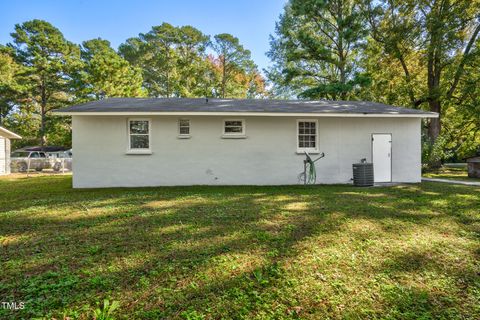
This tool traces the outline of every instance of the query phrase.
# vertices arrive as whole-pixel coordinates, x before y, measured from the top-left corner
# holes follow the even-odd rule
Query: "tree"
[[[425,88],[424,80],[426,76],[426,72],[422,66],[422,54],[418,51],[412,51],[405,62],[408,69],[411,70],[408,84],[404,80],[404,72],[401,66],[397,61],[395,57],[384,53],[382,44],[376,41],[372,38],[368,37],[367,42],[358,65],[369,78],[370,84],[358,93],[358,99],[369,101],[374,101],[391,105],[403,106],[407,106],[411,105],[410,92],[419,95]]]
[[[13,109],[15,97],[17,93],[20,89],[18,84],[16,80],[17,76],[21,71],[21,66],[15,60],[13,54],[13,49],[6,47],[0,45],[0,125],[2,125],[4,119],[9,113]]]
[[[155,97],[171,97],[174,90],[175,82],[179,80],[175,68],[177,58],[173,48],[173,44],[178,41],[178,36],[177,29],[168,23],[163,23],[162,25],[152,27],[152,30],[145,34],[140,34],[138,38],[131,38],[124,44],[119,47],[119,52],[133,65],[141,68],[144,80],[144,86],[147,90],[149,95]]]
[[[175,46],[178,53],[178,60],[177,60],[179,76],[178,96],[185,97],[201,97],[206,95],[211,89],[211,83],[209,77],[209,64],[206,55],[206,51],[210,43],[210,37],[204,34],[197,29],[191,26],[183,26],[178,28],[179,32],[179,39]]]
[[[136,38],[131,38],[125,43],[120,46],[119,50],[123,57],[136,66],[142,69],[144,80],[144,85],[150,96],[161,97],[180,96],[184,97],[204,95],[203,79],[207,68],[206,56],[205,52],[210,38],[191,26],[175,27],[167,23],[161,25],[152,27],[152,30],[145,34],[141,34]]]
[[[271,38],[271,48],[267,55],[274,61],[274,66],[267,71],[268,78],[280,87],[287,87],[289,91],[302,97],[313,98],[347,99],[353,96],[356,89],[360,86],[368,83],[358,69],[357,62],[359,56],[358,49],[364,43],[365,37],[364,19],[357,0],[291,0],[285,7],[284,13],[280,16],[280,20],[276,25],[276,36]]]
[[[402,69],[403,76],[411,106],[417,108],[427,104],[430,111],[438,112],[442,117],[435,119],[431,119],[428,125],[428,136],[432,144],[436,141],[441,132],[441,120],[445,115],[445,107],[458,95],[460,83],[464,80],[465,70],[479,53],[474,47],[480,31],[480,1],[430,0],[417,1],[411,0],[396,1],[384,0],[374,3],[364,0],[364,9],[367,14],[372,36],[382,47],[383,53],[394,59]],[[425,74],[424,80],[425,84],[420,93],[414,80],[416,72],[412,65],[422,69]],[[419,59],[419,63],[410,63],[411,58]]]
[[[149,96],[158,97],[199,97],[208,96],[223,97],[227,96],[240,98],[264,96],[265,91],[264,81],[250,57],[250,52],[240,44],[238,39],[228,34],[221,34],[214,37],[214,43],[209,42],[211,38],[192,26],[175,27],[167,23],[154,27],[149,32],[127,40],[119,49],[120,54],[133,65],[141,68],[144,80],[143,86],[147,89]],[[207,56],[207,48],[213,49],[217,55],[212,54]]]
[[[252,72],[257,69],[251,58],[251,53],[240,44],[239,39],[230,34],[222,33],[214,36],[214,40],[212,47],[218,56],[218,60],[214,63],[220,71],[220,86],[218,94],[221,98],[225,98],[228,94],[227,88],[232,82],[235,75],[243,71],[246,73]]]
[[[102,99],[108,97],[134,97],[143,95],[141,70],[130,65],[130,63],[117,54],[110,46],[110,42],[98,38],[83,42],[81,50],[81,57],[84,64],[77,80],[78,84],[77,99]]]
[[[223,58],[211,55],[208,58],[210,64],[209,83],[214,84],[211,91],[213,97],[222,98],[263,98],[267,96],[267,91],[265,87],[265,82],[263,76],[258,71],[253,63],[254,62],[246,64],[244,68],[232,68],[228,70],[227,77],[228,81],[223,82],[225,69],[223,65]]]
[[[49,23],[41,20],[32,20],[15,26],[15,32],[11,34],[14,42],[8,46],[13,48],[16,61],[23,66],[22,73],[18,75],[18,82],[23,88],[17,99],[20,108],[32,108],[40,118],[39,134],[40,144],[45,145],[50,111],[63,106],[71,100],[72,76],[81,67],[79,47],[66,40],[61,32]]]

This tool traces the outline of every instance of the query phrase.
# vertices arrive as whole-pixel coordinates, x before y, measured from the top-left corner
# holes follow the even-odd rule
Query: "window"
[[[180,119],[178,123],[179,135],[180,138],[186,138],[190,137],[190,120],[186,119]]]
[[[303,151],[312,152],[318,152],[318,122],[315,120],[297,120],[297,133],[298,131],[297,140],[297,152],[305,152]]]
[[[16,151],[18,152],[14,152],[11,154],[11,158],[28,158],[29,154],[29,152],[20,152]]]
[[[149,153],[150,149],[150,120],[146,119],[131,119],[128,121],[129,143],[129,152],[138,153],[146,152]]]
[[[245,121],[243,120],[224,120],[223,133],[224,136],[244,136],[245,134]]]

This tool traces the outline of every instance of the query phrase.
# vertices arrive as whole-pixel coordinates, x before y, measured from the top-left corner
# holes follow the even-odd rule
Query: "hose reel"
[[[315,184],[316,182],[316,175],[315,162],[316,162],[322,158],[326,155],[322,152],[318,158],[314,159],[311,158],[307,151],[304,152],[306,157],[303,161],[304,165],[304,170],[303,172],[299,174],[299,181],[303,181],[304,185],[311,184]]]

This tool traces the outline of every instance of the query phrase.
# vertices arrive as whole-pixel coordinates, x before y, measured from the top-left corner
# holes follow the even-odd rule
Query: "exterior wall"
[[[88,116],[74,115],[73,120],[73,187],[84,187],[187,185],[269,185],[298,184],[298,174],[302,172],[304,155],[296,153],[297,117],[237,117],[246,121],[246,139],[222,139],[223,116],[187,116],[191,123],[191,139],[178,139],[178,116],[151,116],[151,155],[127,155],[127,116]],[[392,133],[392,182],[421,182],[420,118],[349,118],[317,117],[319,128],[319,149],[327,156],[316,162],[317,183],[350,183],[352,176],[352,164],[365,157],[370,162],[372,157],[371,133]]]
[[[0,175],[3,175],[10,174],[11,170],[10,169],[10,139],[6,138],[7,137],[0,136],[0,139],[4,140],[4,144],[2,143],[0,144],[0,148],[2,148],[2,150],[0,150],[0,161],[2,162],[0,165],[4,165],[5,166],[5,170],[4,172],[0,172]]]
[[[6,174],[6,151],[5,153],[6,142],[4,137],[0,136],[0,175],[2,175]]]
[[[6,139],[5,144],[6,152],[5,156],[6,164],[6,174],[10,174],[11,172],[11,159],[10,161],[11,153],[11,140],[7,138]]]

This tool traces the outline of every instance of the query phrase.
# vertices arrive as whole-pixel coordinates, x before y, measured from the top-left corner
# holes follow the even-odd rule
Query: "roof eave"
[[[9,139],[22,139],[22,137],[20,135],[16,134],[13,132],[5,128],[1,127],[0,128],[0,135]]]
[[[127,111],[112,112],[108,111],[95,111],[91,112],[87,111],[59,111],[54,111],[54,115],[65,116],[81,115],[86,116],[143,116],[152,115],[175,116],[254,116],[290,117],[372,117],[376,118],[381,117],[410,118],[438,118],[438,113],[332,113],[297,113],[275,112],[173,112],[137,111],[133,112]]]

